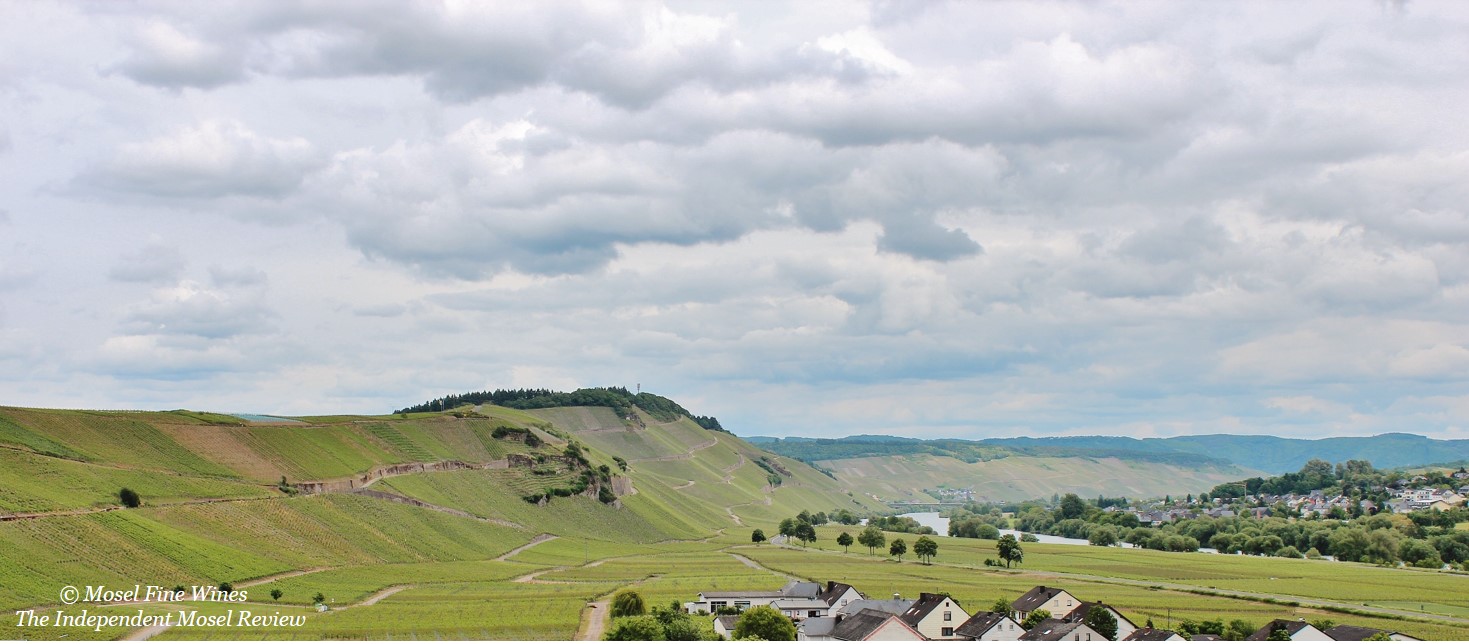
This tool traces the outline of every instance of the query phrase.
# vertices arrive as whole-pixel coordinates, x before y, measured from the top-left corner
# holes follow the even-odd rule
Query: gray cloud
[[[177,248],[157,243],[151,243],[133,252],[125,255],[109,270],[108,275],[111,280],[123,282],[164,283],[174,283],[182,274],[187,265],[183,256]]]

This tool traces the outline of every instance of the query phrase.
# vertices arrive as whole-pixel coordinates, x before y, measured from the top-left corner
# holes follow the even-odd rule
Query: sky
[[[385,413],[444,394],[497,388],[623,386],[663,394],[743,435],[959,437],[1243,433],[1313,438],[1398,431],[1469,438],[1469,5],[1460,2],[1185,3],[815,2],[780,3],[160,2],[59,3],[0,0],[0,404],[89,409],[189,409],[280,414]]]

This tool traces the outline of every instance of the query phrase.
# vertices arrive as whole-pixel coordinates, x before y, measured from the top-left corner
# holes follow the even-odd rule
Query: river
[[[940,516],[939,512],[915,512],[899,515],[905,517],[912,518],[920,524],[932,528],[940,535],[948,535],[949,519]],[[1042,534],[1035,534],[1040,543],[1072,545],[1090,545],[1086,539],[1078,539]],[[1018,539],[1022,533],[1015,530],[1003,529],[999,533],[1013,535]],[[1122,544],[1123,547],[1129,548],[1134,547],[1130,544]]]

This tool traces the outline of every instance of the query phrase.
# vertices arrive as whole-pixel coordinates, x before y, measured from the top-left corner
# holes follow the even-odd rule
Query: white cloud
[[[97,190],[170,199],[188,198],[201,199],[237,196],[277,199],[290,194],[319,163],[314,145],[300,136],[280,139],[260,135],[238,121],[210,119],[195,125],[176,129],[169,134],[143,142],[123,144],[109,161],[78,178],[75,186],[82,191]]]

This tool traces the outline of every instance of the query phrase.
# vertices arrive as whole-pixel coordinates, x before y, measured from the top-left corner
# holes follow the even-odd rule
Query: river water
[[[912,518],[921,525],[932,527],[939,535],[948,535],[949,519],[942,517],[936,512],[916,512],[899,515]],[[1090,545],[1086,539],[1078,539],[1042,534],[1035,534],[1040,543],[1072,545]],[[1002,529],[999,533],[1013,535],[1018,539],[1022,533],[1016,530]],[[1123,547],[1132,548],[1132,544],[1123,544]]]

